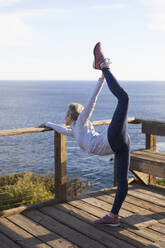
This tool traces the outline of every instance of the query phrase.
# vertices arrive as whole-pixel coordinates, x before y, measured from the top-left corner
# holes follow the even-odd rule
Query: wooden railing
[[[67,200],[67,184],[66,163],[66,136],[58,133],[54,130],[54,162],[55,182],[55,196],[59,201],[63,202]],[[26,134],[36,133],[48,131],[52,131],[52,129],[48,128],[20,128],[22,129],[2,130],[0,132],[0,136],[8,136]],[[128,123],[133,124],[140,124],[147,121],[145,120],[147,119],[143,119],[131,117],[132,118],[128,118]],[[154,145],[155,147],[155,138],[152,138],[152,136],[146,135],[146,147],[150,147]],[[104,120],[100,121],[94,121],[92,125],[97,126],[107,125],[112,121],[110,120]],[[115,165],[114,168],[114,185],[116,185],[116,174]],[[152,120],[147,120],[150,121]]]

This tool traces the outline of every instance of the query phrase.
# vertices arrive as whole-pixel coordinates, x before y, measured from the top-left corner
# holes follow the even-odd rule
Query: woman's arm
[[[87,106],[84,109],[79,116],[77,122],[78,120],[79,124],[84,125],[86,121],[90,118],[94,110],[95,105],[97,100],[97,98],[103,86],[104,80],[103,78],[99,78],[98,82],[97,83],[93,93],[91,97],[88,102]]]
[[[47,127],[52,128],[53,129],[59,133],[69,136],[73,137],[73,134],[72,129],[70,129],[66,128],[61,125],[58,125],[54,123],[48,122],[44,124],[46,128]]]

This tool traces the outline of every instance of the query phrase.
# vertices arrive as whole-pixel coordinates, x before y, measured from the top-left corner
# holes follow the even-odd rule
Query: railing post
[[[149,149],[153,151],[156,151],[157,137],[156,135],[148,134],[146,134],[146,149]]]
[[[60,200],[60,202],[63,202],[67,200],[67,188],[66,190],[67,184],[66,165],[66,136],[55,131],[54,134],[54,147],[55,173],[55,198]]]
[[[155,135],[150,134],[146,134],[146,149],[149,149],[153,151],[156,151],[157,140],[157,136]],[[156,184],[156,177],[149,174],[148,183],[151,184]]]

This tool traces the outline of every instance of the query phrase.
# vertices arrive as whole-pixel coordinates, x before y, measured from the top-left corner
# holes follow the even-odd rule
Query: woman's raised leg
[[[115,153],[116,158],[117,174],[117,182],[118,186],[116,194],[115,199],[111,212],[116,215],[117,215],[126,196],[128,189],[128,173],[130,158],[130,143],[129,136],[127,130],[127,118],[129,99],[128,95],[124,90],[119,84],[112,74],[109,69],[105,68],[102,70],[106,79],[109,88],[112,93],[117,97],[118,101],[118,103],[112,118],[112,121],[108,129],[108,139],[111,146]]]

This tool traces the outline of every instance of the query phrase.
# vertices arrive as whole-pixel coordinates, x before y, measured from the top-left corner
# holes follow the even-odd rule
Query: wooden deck
[[[165,190],[158,188],[151,188],[134,184],[129,186],[129,192],[125,202],[120,212],[121,222],[121,227],[114,227],[94,225],[93,221],[107,213],[111,207],[114,200],[115,188],[107,189],[106,190],[92,193],[78,199],[78,198],[63,204],[57,204],[40,208],[23,211],[22,213],[0,218],[0,248],[13,248],[26,247],[30,248],[37,247],[48,248],[46,247],[69,248],[75,247],[90,248],[97,248],[110,247],[114,248],[153,247],[165,247]]]

